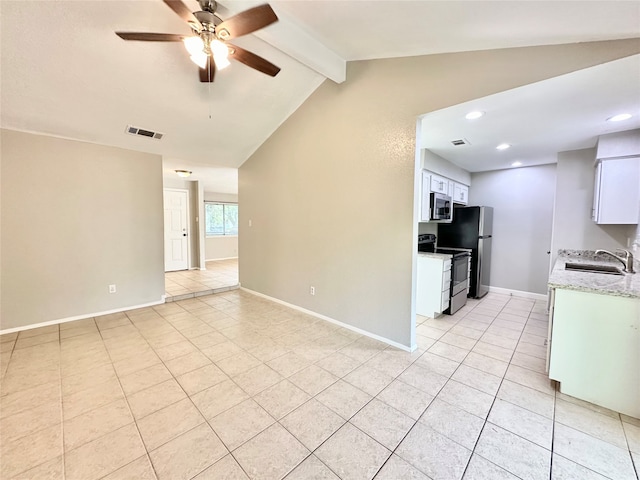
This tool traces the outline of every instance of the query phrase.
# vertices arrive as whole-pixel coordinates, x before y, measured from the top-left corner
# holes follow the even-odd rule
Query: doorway
[[[178,189],[164,189],[164,230],[165,272],[184,270],[188,270],[189,266],[189,241],[188,237],[189,233],[188,229],[189,209],[189,194],[188,190]]]

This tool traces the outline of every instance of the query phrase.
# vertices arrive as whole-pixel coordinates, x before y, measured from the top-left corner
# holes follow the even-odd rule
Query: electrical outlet
[[[252,227],[252,220],[250,219],[248,223],[248,226],[251,227]]]
[[[116,286],[115,284],[111,284],[110,286],[109,284],[109,293],[111,294],[116,293]]]
[[[315,295],[315,288],[314,286],[310,286],[310,295],[313,295],[311,296]]]

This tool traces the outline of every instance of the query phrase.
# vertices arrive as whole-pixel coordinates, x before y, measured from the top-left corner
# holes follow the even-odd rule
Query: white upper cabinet
[[[467,205],[468,203],[468,196],[469,188],[465,185],[457,183],[454,183],[452,198],[454,203],[462,204]]]
[[[447,194],[448,196],[449,192],[449,183],[448,179],[432,173],[431,175],[430,188],[431,192]]]
[[[596,165],[592,219],[599,224],[638,224],[640,216],[640,156],[625,158],[615,158],[600,160]]]
[[[421,191],[420,206],[420,222],[428,222],[430,219],[430,194],[431,192],[430,187],[431,177],[428,171],[423,170],[422,173]]]

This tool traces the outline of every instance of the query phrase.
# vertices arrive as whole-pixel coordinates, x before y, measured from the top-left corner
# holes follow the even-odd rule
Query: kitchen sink
[[[581,263],[565,263],[565,269],[568,270],[578,271],[592,273],[596,273],[616,275],[624,275],[624,273],[618,268],[614,266],[606,265],[587,264]]]

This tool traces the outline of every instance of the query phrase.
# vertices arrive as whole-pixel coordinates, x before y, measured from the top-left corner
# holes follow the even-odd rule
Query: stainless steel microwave
[[[438,193],[430,193],[430,220],[450,221],[452,218],[452,200],[450,196],[444,194]]]

